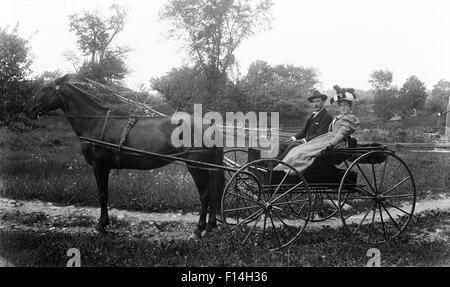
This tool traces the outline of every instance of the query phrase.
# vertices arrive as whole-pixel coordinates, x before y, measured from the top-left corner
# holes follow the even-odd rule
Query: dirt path
[[[49,217],[69,217],[78,216],[89,217],[96,221],[99,218],[100,212],[99,208],[87,207],[63,206],[57,206],[51,203],[38,201],[28,201],[14,200],[0,197],[0,215],[13,212],[23,214],[37,213],[44,214]],[[173,223],[181,225],[186,224],[196,224],[198,220],[198,213],[146,213],[122,210],[114,209],[109,209],[109,215],[121,221],[125,221],[133,225],[139,224],[145,222],[158,228],[159,224],[164,224]],[[429,209],[450,210],[450,198],[444,197],[441,199],[427,200],[416,202],[415,213],[419,213]],[[332,228],[336,228],[342,225],[340,218],[335,218],[319,223],[308,223],[308,227],[315,227],[328,226]]]
[[[14,200],[0,197],[0,230],[26,230],[58,232],[73,234],[96,234],[94,227],[100,214],[99,208],[67,206],[58,206],[47,202]],[[112,225],[109,230],[110,234],[132,238],[142,238],[153,241],[172,240],[187,240],[195,228],[198,218],[198,213],[145,213],[114,209],[109,209]],[[450,210],[450,198],[443,197],[440,199],[420,201],[416,203],[415,214],[428,210]],[[307,228],[321,228],[325,226],[332,228],[339,228],[342,224],[340,218],[334,218],[323,222],[315,223],[309,222]],[[11,263],[0,256],[0,267],[13,267]]]

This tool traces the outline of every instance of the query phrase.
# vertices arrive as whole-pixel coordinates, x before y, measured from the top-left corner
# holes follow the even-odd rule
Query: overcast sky
[[[255,35],[243,42],[236,52],[241,69],[241,74],[245,74],[250,63],[260,59],[272,65],[289,64],[317,69],[323,89],[330,89],[334,84],[362,89],[370,88],[368,81],[370,73],[377,69],[391,69],[394,73],[394,84],[401,85],[410,75],[415,75],[426,84],[429,89],[441,79],[450,80],[450,0],[274,0],[272,29]],[[65,72],[73,72],[72,66],[63,60],[62,53],[68,50],[76,50],[74,34],[69,33],[68,15],[86,10],[97,9],[104,12],[112,3],[127,4],[129,12],[126,28],[117,39],[116,44],[126,44],[135,50],[129,54],[128,63],[132,70],[126,80],[131,88],[135,88],[136,84],[147,83],[153,77],[162,76],[173,68],[187,63],[185,51],[181,44],[164,36],[167,27],[158,22],[158,13],[166,0],[82,0],[78,1],[44,0],[0,0],[0,26],[13,26],[19,21],[19,35],[29,39],[34,57],[33,70],[38,73],[47,70],[51,71],[59,69]]]

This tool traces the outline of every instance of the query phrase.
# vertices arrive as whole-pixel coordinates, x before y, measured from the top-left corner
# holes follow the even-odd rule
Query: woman
[[[306,143],[298,146],[290,150],[283,159],[284,162],[292,166],[300,172],[304,172],[313,162],[314,160],[323,150],[328,149],[328,150],[347,146],[346,141],[349,135],[355,132],[355,131],[359,126],[359,119],[353,114],[352,109],[353,102],[357,100],[353,89],[341,89],[335,85],[335,88],[338,94],[329,100],[332,105],[336,100],[340,113],[329,126],[329,132],[317,137]],[[282,165],[278,165],[274,170],[288,170],[286,166]]]

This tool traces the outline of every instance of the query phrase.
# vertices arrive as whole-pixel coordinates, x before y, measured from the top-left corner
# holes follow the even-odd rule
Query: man
[[[317,137],[328,132],[329,126],[332,122],[332,118],[324,107],[327,96],[323,94],[316,90],[312,93],[314,94],[307,99],[312,105],[313,109],[313,113],[307,122],[304,128],[297,134],[290,138],[292,142],[288,143],[280,143],[280,149],[278,159],[282,160],[287,153],[294,147],[300,144],[305,143]]]

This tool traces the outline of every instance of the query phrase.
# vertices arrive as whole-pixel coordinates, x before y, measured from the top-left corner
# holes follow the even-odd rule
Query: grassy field
[[[143,238],[127,236],[126,226],[122,226],[125,230],[120,233],[111,233],[107,236],[83,233],[77,234],[69,234],[53,231],[12,230],[0,231],[1,255],[7,258],[16,266],[65,266],[68,259],[66,253],[69,248],[76,248],[80,249],[82,266],[172,266],[247,267],[272,266],[270,267],[311,266],[319,267],[328,266],[365,266],[368,260],[367,253],[368,249],[376,247],[381,251],[381,266],[450,266],[450,244],[448,240],[450,233],[447,227],[443,233],[442,225],[448,226],[450,216],[449,212],[425,212],[416,217],[409,230],[396,241],[377,246],[368,245],[351,238],[342,228],[337,229],[325,228],[319,230],[307,229],[303,236],[294,244],[282,251],[268,252],[256,246],[246,247],[235,244],[226,232],[220,230],[197,242],[182,240],[153,241]],[[34,221],[42,221],[46,219],[38,216],[25,220],[29,225]],[[86,225],[85,221],[79,220],[81,225]]]
[[[219,231],[198,243],[181,240],[152,241],[138,236],[126,236],[127,224],[113,219],[113,224],[122,228],[124,232],[116,232],[104,237],[91,233],[70,234],[46,230],[40,231],[12,229],[0,231],[1,255],[11,260],[13,264],[20,266],[65,266],[67,259],[66,250],[73,247],[81,249],[83,266],[364,266],[368,259],[366,252],[371,247],[348,237],[342,228],[337,229],[307,230],[305,235],[288,250],[267,253],[258,247],[244,248],[233,243],[225,232]],[[48,201],[63,205],[98,206],[96,187],[92,170],[84,161],[79,150],[79,142],[64,119],[47,119],[40,121],[41,128],[19,135],[0,129],[0,195],[12,199]],[[196,188],[186,169],[177,165],[172,165],[153,171],[139,171],[125,170],[111,174],[109,207],[147,212],[156,211],[197,211],[199,206]],[[383,266],[449,266],[450,249],[449,242],[430,236],[449,220],[450,214],[445,212],[431,212],[417,216],[412,224],[412,230],[399,240],[380,247]],[[415,177],[419,199],[433,198],[449,194],[450,176],[450,157],[437,153],[415,153],[397,151],[410,167]],[[94,222],[81,218],[75,222],[71,222],[67,227],[82,226],[93,228]],[[27,216],[22,223],[32,224],[49,220],[41,216]],[[185,229],[192,231],[195,225],[186,225]]]
[[[62,119],[47,119],[40,122],[43,127],[33,131],[18,135],[5,130],[0,130],[0,195],[9,198],[27,200],[41,200],[66,205],[98,206],[96,187],[94,176],[91,168],[84,160],[79,150],[79,142],[69,125]],[[177,165],[170,165],[160,169],[149,171],[124,170],[111,172],[109,206],[116,208],[148,212],[153,211],[195,211],[199,209],[198,193],[190,175],[184,167]],[[413,153],[405,151],[396,152],[401,156],[411,169],[415,177],[419,199],[450,193],[450,174],[446,171],[450,170],[450,157],[437,153]]]

